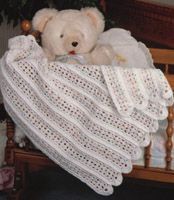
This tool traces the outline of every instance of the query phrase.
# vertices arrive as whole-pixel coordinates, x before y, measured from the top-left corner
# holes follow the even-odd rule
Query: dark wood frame
[[[132,35],[136,38],[142,41],[149,41],[147,42],[150,46],[163,47],[167,47],[174,48],[174,6],[169,7],[169,6],[155,3],[151,3],[142,1],[134,0],[106,0],[106,12],[110,15],[112,19],[118,22],[118,26],[126,29],[131,31]]]

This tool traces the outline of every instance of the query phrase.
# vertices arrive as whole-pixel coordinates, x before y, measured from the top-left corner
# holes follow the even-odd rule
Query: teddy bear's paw
[[[25,146],[25,136],[23,132],[17,127],[16,127],[14,139],[15,141],[19,146],[20,148],[21,146],[21,148]]]
[[[21,148],[25,147],[26,144],[25,141],[21,141],[19,144],[20,149]]]
[[[111,64],[115,54],[113,48],[109,45],[97,45],[93,51],[92,51],[91,55],[93,63],[93,64],[102,65],[109,65]]]
[[[15,141],[19,146],[20,147],[22,148],[25,147],[26,143],[25,144],[25,139],[23,138],[20,137],[22,136],[15,136]]]

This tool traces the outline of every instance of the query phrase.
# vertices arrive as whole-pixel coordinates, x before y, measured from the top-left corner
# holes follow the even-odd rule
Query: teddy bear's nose
[[[73,43],[72,41],[72,46],[76,47],[78,44],[78,42],[74,41]]]

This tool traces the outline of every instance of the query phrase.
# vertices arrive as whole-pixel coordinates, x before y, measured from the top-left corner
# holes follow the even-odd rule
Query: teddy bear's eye
[[[63,38],[64,35],[62,34],[61,33],[60,38]]]

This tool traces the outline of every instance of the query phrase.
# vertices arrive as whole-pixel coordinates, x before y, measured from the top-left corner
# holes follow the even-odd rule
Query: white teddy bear
[[[105,64],[111,64],[114,56],[114,53],[111,45],[104,44],[102,45],[100,44],[96,45],[100,34],[103,32],[105,23],[102,13],[95,8],[84,8],[80,10],[64,10],[60,11],[53,9],[45,8],[37,12],[32,20],[33,28],[41,32],[42,46],[49,60],[59,60],[71,63],[90,64],[98,64],[96,65]]]

